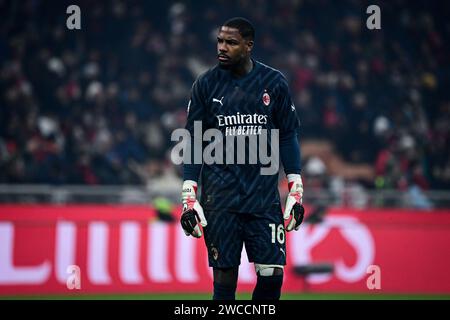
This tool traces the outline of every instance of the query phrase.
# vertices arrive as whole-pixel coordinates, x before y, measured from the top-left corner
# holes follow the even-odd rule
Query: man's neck
[[[249,56],[243,63],[230,70],[232,74],[236,77],[242,77],[246,75],[252,71],[253,67],[254,67],[253,62]]]

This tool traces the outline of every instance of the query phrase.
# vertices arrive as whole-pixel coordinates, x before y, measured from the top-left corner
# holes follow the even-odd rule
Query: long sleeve
[[[300,174],[301,170],[301,156],[300,145],[298,139],[297,134],[295,131],[291,134],[280,137],[280,156],[284,169],[286,175],[291,174]]]
[[[298,139],[298,134],[300,126],[300,122],[297,116],[296,110],[294,105],[286,79],[283,76],[278,87],[278,101],[275,116],[275,121],[276,125],[279,130],[279,144],[280,156],[286,175],[291,173],[300,174],[301,168],[301,156],[300,145]]]
[[[202,162],[203,156],[199,159],[195,157],[195,151],[194,144],[196,143],[202,146],[202,136],[195,136],[195,124],[199,121],[203,123],[205,112],[205,107],[204,102],[202,99],[200,84],[200,80],[198,78],[192,86],[190,98],[187,109],[187,122],[185,128],[189,131],[190,135],[190,144],[187,146],[190,150],[190,159],[189,163],[183,163],[183,180],[192,180],[198,182],[202,166]]]

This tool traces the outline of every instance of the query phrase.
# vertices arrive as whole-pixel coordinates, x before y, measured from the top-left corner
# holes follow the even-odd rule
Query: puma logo
[[[222,99],[223,101],[224,96],[222,96],[222,98],[220,100],[215,98],[213,98],[213,102],[217,102],[220,103],[221,106],[223,106]]]

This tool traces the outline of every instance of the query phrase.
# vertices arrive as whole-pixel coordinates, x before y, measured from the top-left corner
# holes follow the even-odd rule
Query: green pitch
[[[68,299],[83,300],[211,300],[211,293],[154,293],[152,294],[130,294],[90,295],[86,294],[70,295],[65,296],[61,295],[18,296],[0,297],[0,300],[4,299],[25,300],[31,299],[36,300],[64,300]],[[302,293],[284,293],[281,298],[283,300],[450,300],[450,295],[400,294],[384,294],[376,293],[358,294]],[[251,293],[237,293],[237,300],[251,300]]]

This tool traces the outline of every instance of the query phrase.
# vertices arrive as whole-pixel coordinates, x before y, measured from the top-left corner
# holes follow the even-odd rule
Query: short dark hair
[[[226,21],[223,25],[231,28],[235,28],[239,30],[239,32],[244,39],[253,41],[255,37],[255,30],[253,26],[250,21],[242,17],[235,17]]]

